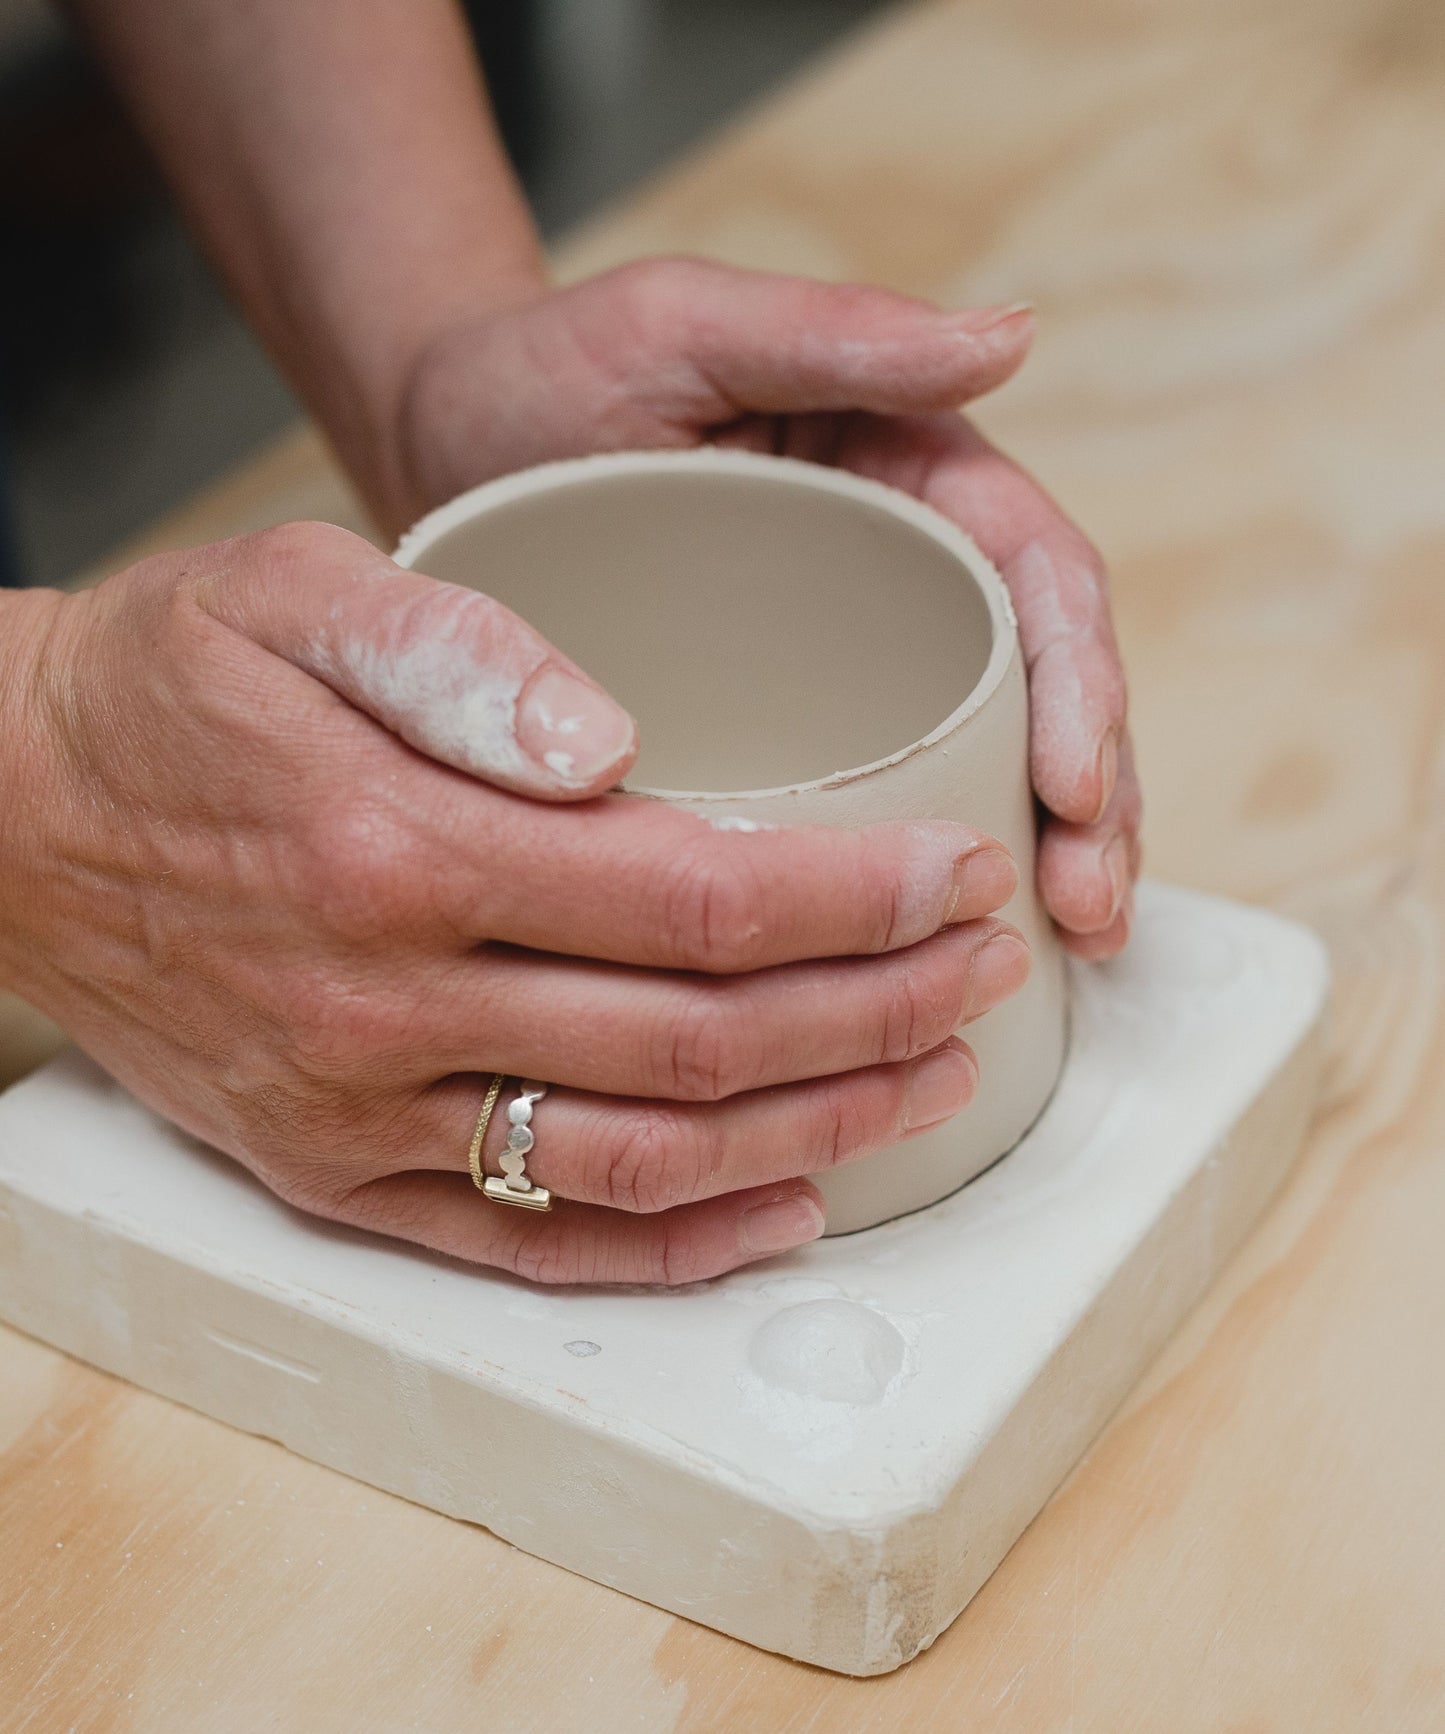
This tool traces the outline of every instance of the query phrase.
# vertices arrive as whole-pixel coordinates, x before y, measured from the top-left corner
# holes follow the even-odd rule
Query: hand
[[[1023,984],[1028,952],[1014,930],[990,916],[1015,888],[1014,867],[998,844],[952,823],[721,833],[695,816],[613,793],[635,750],[631,719],[527,626],[491,599],[400,570],[368,545],[326,525],[296,526],[145,562],[85,594],[23,593],[6,604],[0,643],[0,909],[0,979],[57,1019],[122,1082],[166,1117],[235,1157],[297,1207],[545,1281],[693,1281],[814,1238],[824,1222],[817,1192],[802,1176],[877,1149],[960,1110],[975,1086],[973,1057],[951,1032]],[[467,1177],[466,1151],[489,1072],[550,1079],[528,1172],[568,1201],[548,1216],[488,1204]],[[567,778],[548,766],[551,726],[569,720]],[[493,1173],[506,1126],[497,1115],[487,1153]]]
[[[1000,568],[1015,600],[1031,692],[1033,783],[1046,814],[1038,865],[1040,893],[1071,950],[1087,959],[1112,956],[1127,940],[1139,860],[1140,797],[1126,725],[1126,696],[1101,560],[1090,544],[1031,479],[954,412],[957,405],[1002,384],[1024,360],[1034,327],[1027,309],[948,312],[888,292],[744,272],[691,260],[653,260],[452,327],[426,345],[411,370],[401,421],[398,470],[412,480],[401,514],[414,515],[480,481],[539,461],[603,450],[730,443],[838,465],[898,486],[933,505],[967,529]]]

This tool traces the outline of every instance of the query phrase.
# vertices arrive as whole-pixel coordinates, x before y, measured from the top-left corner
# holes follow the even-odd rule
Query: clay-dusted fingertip
[[[518,698],[516,728],[517,745],[538,773],[539,792],[562,798],[585,798],[616,786],[635,761],[638,749],[637,727],[632,717],[605,692],[562,668],[551,667],[532,677]]]
[[[953,821],[909,821],[901,827],[907,850],[899,866],[899,895],[892,945],[911,944],[949,926],[989,914],[1009,900],[1017,886],[1017,869],[1004,845],[989,835]],[[878,827],[884,834],[899,827]]]
[[[1017,866],[1002,845],[989,841],[969,850],[956,859],[953,868],[949,895],[942,924],[947,926],[989,914],[1005,905],[1015,893],[1019,878]]]
[[[920,1132],[951,1118],[966,1107],[976,1093],[979,1066],[972,1050],[956,1038],[950,1040],[911,1063],[905,1083],[899,1134],[906,1136]]]
[[[1050,814],[1070,825],[1095,826],[1105,817],[1118,789],[1121,771],[1126,763],[1125,732],[1123,723],[1111,723],[1099,735],[1070,718],[1055,718],[1051,727],[1046,707],[1041,707],[1036,693],[1033,736],[1030,752],[1030,772],[1036,796]]]
[[[1025,362],[1030,351],[1036,329],[1033,312],[1022,304],[1004,308],[977,309],[949,316],[945,328],[957,351],[944,371],[962,402],[984,395],[1007,383]]]
[[[1019,991],[1027,982],[1032,968],[1032,953],[1023,935],[1013,928],[1001,926],[974,954],[970,965],[966,1014],[970,1019],[981,1016]]]
[[[1071,942],[1075,939],[1106,934],[1131,900],[1143,857],[1138,836],[1130,828],[1110,833],[1050,823],[1042,829],[1038,859],[1038,891],[1043,904],[1067,948],[1078,956],[1094,953]]]
[[[1130,841],[1124,834],[1116,834],[1102,844],[1065,843],[1061,848],[1049,849],[1047,836],[1040,869],[1047,869],[1044,891],[1046,907],[1062,930],[1081,936],[1107,932],[1117,917],[1133,884],[1133,859]]]
[[[1134,894],[1132,888],[1125,897],[1122,907],[1107,927],[1097,932],[1082,933],[1059,928],[1060,942],[1066,951],[1081,961],[1099,963],[1106,962],[1119,955],[1125,948],[1132,933],[1134,918]]]

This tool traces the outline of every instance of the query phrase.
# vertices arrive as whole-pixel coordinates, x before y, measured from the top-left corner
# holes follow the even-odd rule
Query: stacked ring
[[[504,1075],[496,1074],[491,1080],[474,1130],[468,1155],[469,1169],[474,1184],[492,1201],[539,1211],[549,1211],[552,1207],[552,1196],[548,1189],[535,1185],[525,1174],[526,1157],[536,1143],[531,1124],[535,1104],[547,1095],[548,1084],[534,1080],[521,1080],[518,1096],[508,1106],[509,1131],[500,1159],[504,1178],[487,1177],[482,1167],[482,1146],[497,1100],[506,1080]]]

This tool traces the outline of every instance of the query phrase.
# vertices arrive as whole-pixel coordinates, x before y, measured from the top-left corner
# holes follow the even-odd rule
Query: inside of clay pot
[[[811,780],[886,758],[933,731],[965,700],[988,666],[993,632],[987,599],[956,557],[921,530],[872,503],[770,477],[679,470],[589,477],[507,501],[443,535],[414,562],[420,572],[489,592],[530,621],[626,705],[639,722],[642,746],[628,786],[670,790],[755,790]]]

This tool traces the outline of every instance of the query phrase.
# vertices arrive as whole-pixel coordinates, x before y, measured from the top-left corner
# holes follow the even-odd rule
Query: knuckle
[[[296,520],[258,530],[241,539],[243,547],[265,565],[289,572],[314,571],[317,566],[351,560],[363,553],[370,563],[377,558],[375,548],[353,533],[334,525],[318,521]]]
[[[667,318],[687,309],[691,305],[701,277],[710,269],[704,261],[683,254],[671,254],[625,265],[619,273],[622,287],[641,316]]]
[[[687,1118],[663,1106],[650,1105],[617,1115],[608,1135],[596,1141],[592,1172],[586,1176],[588,1196],[605,1206],[641,1214],[653,1214],[673,1208],[695,1196],[703,1175],[697,1143]]]
[[[921,968],[910,967],[899,972],[889,992],[882,1001],[878,1059],[884,1063],[893,1063],[910,1058],[934,1046],[953,1029],[960,1008],[954,993],[948,993]]]
[[[391,1014],[374,990],[354,980],[341,980],[317,971],[290,982],[283,1002],[294,1066],[304,1077],[326,1081],[351,1077],[360,1066],[390,1053],[396,1047],[396,1032]]]
[[[759,1062],[747,1019],[740,1017],[724,994],[703,986],[690,992],[661,1029],[661,1049],[655,1066],[661,1094],[673,1100],[714,1103],[756,1083]]]
[[[660,1224],[656,1250],[658,1278],[665,1286],[676,1286],[696,1280],[701,1273],[697,1245],[691,1232],[680,1223]]]
[[[1126,677],[1116,651],[1111,644],[1101,644],[1095,661],[1096,666],[1089,671],[1097,705],[1109,725],[1119,726],[1126,721],[1128,710],[1128,694]]]
[[[883,333],[897,330],[900,319],[910,321],[915,342],[929,339],[931,326],[917,324],[922,304],[908,297],[875,285],[821,280],[807,280],[799,285],[799,300],[805,323],[810,326],[826,328],[839,322],[861,332],[871,328]],[[939,343],[938,353],[956,353],[953,342],[941,336],[933,340]]]
[[[299,1104],[285,1143],[268,1139],[264,1155],[253,1154],[248,1164],[261,1176],[269,1190],[289,1206],[307,1213],[334,1220],[347,1216],[351,1209],[350,1195],[356,1179],[332,1153],[345,1144],[338,1115],[303,1111]]]
[[[871,903],[875,912],[873,922],[875,937],[872,949],[879,952],[888,952],[916,938],[918,926],[916,900],[906,894],[902,877],[899,872],[878,871],[875,878],[871,872],[864,882],[871,891]]]
[[[822,1104],[817,1151],[820,1167],[825,1169],[837,1166],[877,1143],[876,1115],[871,1113],[856,1091],[846,1088],[836,1088],[828,1091]]]
[[[516,1275],[542,1286],[559,1286],[573,1284],[586,1277],[580,1247],[568,1236],[543,1231],[527,1234],[512,1249],[507,1264]]]
[[[311,829],[310,847],[303,851],[304,888],[323,928],[332,935],[360,943],[383,941],[394,944],[414,903],[417,861],[410,831],[387,807],[358,798],[333,804],[317,817]]]
[[[295,1208],[314,1214],[322,1214],[326,1207],[333,1204],[333,1188],[328,1183],[328,1176],[312,1164],[299,1165],[289,1162],[271,1168],[266,1175],[266,1183],[269,1189],[285,1203]]]
[[[760,912],[766,906],[757,877],[741,851],[694,850],[677,858],[663,901],[662,917],[665,936],[680,967],[716,974],[734,974],[756,967],[763,953],[764,925]]]

